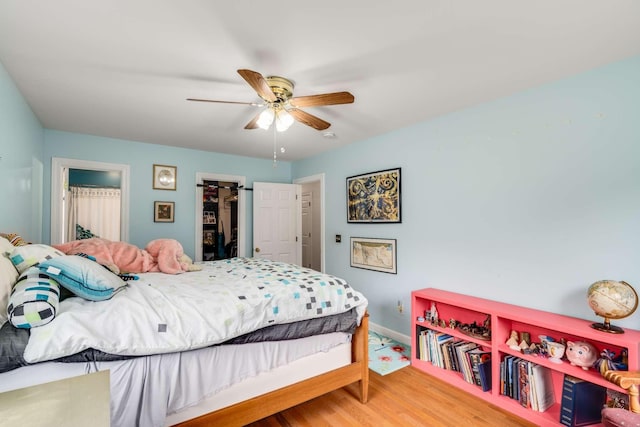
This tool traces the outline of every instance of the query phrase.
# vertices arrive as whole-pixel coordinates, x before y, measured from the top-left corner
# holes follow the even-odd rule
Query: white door
[[[302,202],[301,207],[302,211],[301,215],[302,225],[302,266],[312,268],[313,252],[312,230],[313,224],[312,198],[313,196],[311,192],[305,192],[302,193]]]
[[[300,216],[301,208],[300,185],[275,183],[253,182],[253,256],[278,261],[288,262],[301,265],[301,225]]]

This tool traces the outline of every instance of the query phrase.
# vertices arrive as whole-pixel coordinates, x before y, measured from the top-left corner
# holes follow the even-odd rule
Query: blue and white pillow
[[[67,255],[47,260],[38,264],[40,272],[47,275],[58,282],[62,286],[70,291],[75,295],[88,300],[95,301],[99,301],[108,299],[126,286],[126,282],[103,266],[85,257],[74,255]]]
[[[7,310],[9,320],[16,328],[31,328],[41,326],[48,323],[54,319],[59,305],[60,289],[57,283],[46,275],[40,273],[40,270],[36,267],[29,267],[20,277],[18,281],[15,285],[9,298],[9,302]]]
[[[25,272],[28,268],[37,264],[40,262],[57,257],[63,256],[64,253],[50,246],[43,244],[29,244],[15,247],[10,254],[9,257],[19,273]]]

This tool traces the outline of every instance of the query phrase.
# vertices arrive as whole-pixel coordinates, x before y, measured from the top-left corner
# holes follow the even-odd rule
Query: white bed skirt
[[[349,364],[351,360],[351,335],[343,333],[332,333],[294,340],[209,347],[192,351],[140,357],[123,361],[109,362],[64,363],[48,362],[33,365],[0,374],[0,392],[7,391],[93,372],[110,370],[111,408],[111,423],[112,427],[147,426],[160,427],[175,424],[285,386]]]
[[[321,374],[351,364],[351,343],[343,343],[325,352],[320,352],[296,360],[288,364],[246,379],[227,388],[193,406],[167,416],[165,426],[170,426],[260,395]]]

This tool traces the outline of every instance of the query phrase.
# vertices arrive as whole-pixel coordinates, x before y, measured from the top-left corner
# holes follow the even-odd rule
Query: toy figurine
[[[436,304],[435,302],[431,302],[431,307],[430,312],[428,318],[431,323],[431,324],[438,325],[439,321],[438,314],[438,312],[436,308]]]
[[[514,330],[510,332],[510,337],[506,342],[506,344],[513,350],[519,351],[521,350],[518,342],[518,332]]]

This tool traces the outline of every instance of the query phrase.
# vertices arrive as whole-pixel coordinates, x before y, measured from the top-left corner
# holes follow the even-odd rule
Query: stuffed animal
[[[185,254],[182,246],[177,240],[171,239],[157,239],[148,243],[145,249],[155,260],[156,264],[148,271],[158,271],[169,274],[176,274],[184,272],[200,270],[202,267],[198,265],[194,265],[190,257]]]
[[[8,234],[0,233],[0,236],[4,237],[14,246],[22,246],[30,244],[30,242],[25,241],[21,236],[16,233],[10,233]]]
[[[142,273],[150,270],[155,261],[151,255],[136,246],[126,242],[116,242],[101,238],[91,238],[87,239],[77,240],[52,246],[57,249],[68,255],[82,253],[89,255],[95,258],[96,262],[106,267],[116,274],[123,273]]]
[[[176,274],[188,271],[195,271],[203,268],[199,265],[194,265],[191,259],[184,253],[183,248],[177,240],[171,239],[159,239],[151,241],[144,250],[125,242],[115,242],[100,238],[89,238],[56,245],[54,247],[66,254],[74,254],[81,253],[89,255],[116,274],[125,273],[161,272],[169,274]]]

